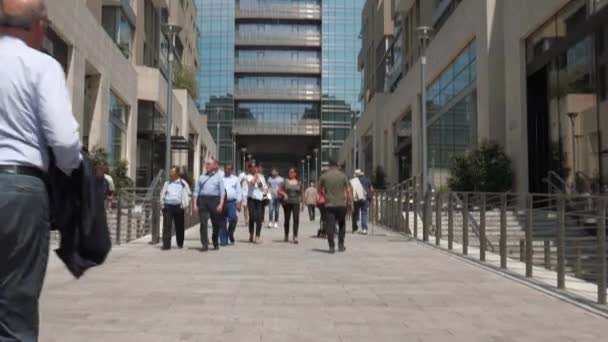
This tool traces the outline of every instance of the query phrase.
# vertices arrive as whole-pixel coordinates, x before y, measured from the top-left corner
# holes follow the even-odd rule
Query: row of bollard
[[[508,238],[507,215],[509,208],[509,198],[517,200],[518,208],[515,212],[525,212],[525,220],[523,220],[524,236],[519,241],[519,260],[525,263],[525,277],[533,278],[534,256],[534,246],[535,194],[516,194],[464,193],[429,191],[422,194],[412,186],[400,186],[391,190],[378,192],[374,200],[374,211],[372,216],[375,222],[428,243],[431,235],[434,234],[434,244],[440,246],[447,228],[447,249],[452,251],[454,247],[455,231],[455,216],[461,215],[461,254],[469,255],[470,236],[479,237],[479,261],[486,262],[486,252],[497,249],[489,241],[487,235],[488,224],[487,219],[488,197],[498,198],[498,203],[492,203],[499,212],[499,231],[498,252],[500,259],[500,268],[508,269]],[[553,195],[549,199],[557,216],[554,238],[539,238],[543,243],[544,267],[552,270],[552,240],[556,249],[556,259],[555,270],[557,274],[557,289],[566,289],[566,260],[567,196]],[[596,240],[597,264],[592,266],[597,274],[597,300],[599,304],[606,304],[607,272],[606,237],[606,208],[608,204],[608,197],[597,198],[598,203],[597,208]],[[574,267],[576,276],[582,274],[581,246],[575,239],[572,243],[575,256]],[[419,236],[419,223],[422,223],[422,237]],[[444,216],[447,216],[447,227],[443,227]],[[470,212],[474,207],[478,220]],[[539,195],[545,202],[548,195]],[[471,203],[473,197],[477,202]]]

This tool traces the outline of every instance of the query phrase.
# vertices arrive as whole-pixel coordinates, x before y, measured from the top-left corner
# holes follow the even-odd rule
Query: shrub
[[[96,146],[91,149],[91,150],[89,155],[94,168],[99,168],[97,167],[105,168],[109,166],[108,163],[108,155],[107,151],[103,148]]]
[[[492,142],[483,142],[477,149],[460,155],[455,155],[451,157],[450,176],[448,182],[449,188],[453,191],[499,192],[506,192],[512,189],[514,175],[510,158],[506,154],[501,146]]]
[[[120,160],[115,162],[111,169],[110,174],[114,181],[116,192],[121,193],[123,189],[133,187],[134,183],[133,180],[128,177],[128,162],[124,160]]]
[[[186,89],[191,97],[196,100],[198,96],[198,87],[195,72],[191,69],[187,67],[182,65],[178,65],[175,72],[173,84],[176,89]]]

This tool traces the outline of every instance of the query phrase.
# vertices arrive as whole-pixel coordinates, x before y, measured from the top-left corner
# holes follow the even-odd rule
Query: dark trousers
[[[284,214],[284,227],[285,237],[288,237],[290,229],[290,219],[293,215],[293,234],[294,238],[298,237],[299,225],[300,208],[300,204],[290,204],[287,203],[283,204]]]
[[[335,243],[334,239],[336,230],[336,222],[339,228],[338,235],[338,242],[339,246],[344,246],[346,225],[346,207],[326,207],[326,215],[327,221],[325,226],[329,245],[330,249],[331,248],[335,247]]]
[[[249,217],[249,231],[252,236],[255,233],[258,238],[261,234],[263,217],[264,217],[264,206],[262,201],[250,198],[248,199]]]
[[[173,224],[175,228],[175,234],[178,248],[182,248],[184,243],[184,226],[185,214],[184,209],[182,209],[180,205],[165,205],[163,212],[163,249],[170,249],[172,236]]]
[[[39,300],[47,267],[49,252],[49,207],[48,196],[44,182],[34,177],[15,175],[2,175],[0,177],[0,336],[0,342],[17,341],[34,342],[38,340],[39,324]]]
[[[226,201],[224,215],[221,225],[220,230],[220,243],[225,246],[229,241],[233,243],[235,242],[234,234],[238,221],[237,203],[236,200]]]
[[[314,221],[315,220],[315,216],[316,212],[315,209],[315,205],[308,205],[308,210],[310,221]]]
[[[216,209],[220,202],[220,196],[201,196],[198,198],[198,202],[200,221],[200,236],[202,247],[208,247],[209,243],[208,232],[208,222],[211,218],[212,228],[212,242],[215,247],[219,246],[219,231],[222,218],[220,213],[219,215]]]

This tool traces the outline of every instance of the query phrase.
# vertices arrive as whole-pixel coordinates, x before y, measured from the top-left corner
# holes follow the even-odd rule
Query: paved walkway
[[[481,341],[602,341],[608,336],[608,321],[523,285],[464,262],[457,258],[386,232],[376,230],[377,236],[347,235],[347,253],[332,255],[326,253],[326,241],[313,238],[317,226],[306,222],[302,228],[300,245],[282,243],[282,229],[263,229],[263,245],[254,245],[242,242],[248,237],[245,227],[239,226],[237,245],[217,252],[200,253],[197,229],[188,231],[186,249],[164,252],[141,241],[117,247],[106,265],[89,273],[81,280],[73,281],[56,259],[51,260],[42,306],[41,342],[126,341],[130,342],[177,341],[353,341]]]

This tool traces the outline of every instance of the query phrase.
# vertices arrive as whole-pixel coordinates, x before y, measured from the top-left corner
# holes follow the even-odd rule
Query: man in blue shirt
[[[269,204],[269,221],[268,228],[278,228],[279,213],[281,205],[280,198],[278,192],[281,186],[284,182],[284,179],[280,176],[277,168],[272,168],[271,175],[268,179],[267,184],[268,182],[269,191],[272,197],[272,200]]]
[[[183,248],[184,238],[184,229],[185,211],[189,206],[191,193],[189,185],[180,176],[178,166],[172,166],[169,173],[170,180],[165,183],[160,193],[161,206],[163,209],[163,250],[167,250],[171,249],[172,230],[173,223],[175,226],[175,233],[177,245],[179,249]]]
[[[224,246],[228,244],[228,239],[231,244],[235,244],[235,239],[234,235],[238,220],[238,214],[241,210],[242,197],[242,191],[239,178],[232,174],[233,172],[233,165],[229,163],[224,166],[224,184],[226,191],[226,195],[224,215],[220,230],[220,244]]]
[[[60,65],[51,57],[38,51],[41,47],[46,28],[46,12],[43,0],[2,0],[0,4],[0,190],[0,233],[0,341],[37,341],[39,328],[39,298],[43,285],[49,254],[49,198],[45,184],[50,161],[49,150],[53,152],[56,166],[68,176],[81,164],[81,145],[78,125],[73,115],[64,73]]]
[[[208,239],[208,220],[211,219],[213,229],[212,240],[215,250],[219,250],[219,231],[222,220],[222,215],[224,206],[225,194],[225,188],[222,174],[219,169],[219,165],[217,161],[213,159],[209,159],[206,163],[206,173],[200,176],[195,186],[194,193],[194,210],[199,212],[200,220],[200,235],[202,246],[201,252],[208,251],[209,240]]]

